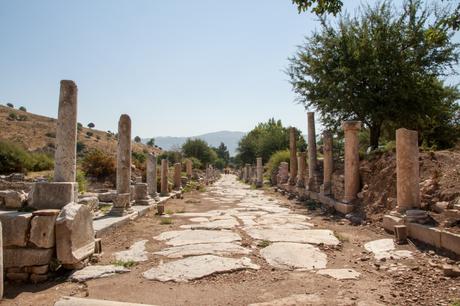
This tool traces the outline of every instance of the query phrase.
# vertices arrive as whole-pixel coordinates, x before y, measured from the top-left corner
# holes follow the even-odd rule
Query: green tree
[[[257,157],[262,157],[263,161],[267,162],[272,154],[277,151],[289,148],[289,129],[283,126],[280,120],[271,119],[264,123],[260,123],[240,140],[237,150],[238,154],[236,157],[236,161],[241,164],[248,163],[254,163]],[[300,131],[296,129],[297,139],[297,146],[300,151],[305,150],[306,146],[305,140],[302,136]]]
[[[151,139],[150,138],[146,144],[151,147],[154,147],[155,145],[155,140],[156,139],[152,138]]]
[[[213,163],[217,159],[217,155],[215,151],[203,140],[199,139],[192,139],[188,138],[182,146],[182,151],[185,157],[194,157],[200,160],[204,166],[208,163]]]
[[[292,0],[292,3],[297,6],[299,13],[304,12],[309,10],[319,16],[326,14],[324,13],[329,13],[335,15],[340,12],[343,5],[342,1],[338,0]]]
[[[92,122],[91,122],[87,125],[89,129],[90,128],[94,128],[95,126],[96,125]]]
[[[217,155],[219,159],[223,160],[225,165],[229,162],[230,158],[230,155],[227,147],[222,141],[219,146],[217,148],[213,148]]]
[[[141,138],[139,136],[135,136],[134,140],[136,143],[140,143],[141,142]]]
[[[22,106],[18,108],[20,109],[19,110],[26,112],[28,110],[23,106]]]
[[[370,145],[373,149],[378,147],[382,127],[390,125],[421,130],[427,120],[432,120],[440,109],[448,109],[447,105],[455,104],[457,93],[456,88],[445,86],[439,78],[453,72],[453,65],[458,62],[458,45],[450,41],[454,32],[441,22],[443,16],[434,16],[429,10],[421,8],[421,1],[416,0],[406,2],[400,12],[395,11],[387,0],[375,6],[365,6],[356,17],[343,16],[339,18],[337,26],[330,25],[323,19],[321,31],[314,33],[290,60],[288,71],[292,85],[300,103],[318,110],[326,127],[337,129],[343,120],[361,120],[370,132]]]

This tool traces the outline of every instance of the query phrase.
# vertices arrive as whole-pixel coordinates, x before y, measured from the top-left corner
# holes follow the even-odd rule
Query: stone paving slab
[[[246,255],[251,253],[251,250],[248,249],[234,243],[207,243],[203,244],[194,244],[172,247],[164,249],[160,251],[154,253],[154,254],[164,256],[170,258],[181,258],[189,256],[204,255],[219,255],[223,256],[238,255]]]
[[[73,272],[70,277],[70,280],[80,282],[86,281],[92,279],[109,277],[114,275],[118,273],[126,273],[131,271],[123,266],[109,265],[94,265],[92,266],[88,266],[80,270]]]
[[[72,297],[68,297],[66,296],[67,297],[62,297],[53,305],[56,306],[154,306],[156,305],[146,304],[142,304],[122,302],[113,301],[96,299],[92,299]]]
[[[364,246],[366,250],[373,253],[376,260],[389,259],[397,259],[408,258],[412,257],[412,252],[405,250],[395,250],[395,245],[393,239],[380,239],[376,240],[366,243]]]
[[[237,234],[231,231],[221,230],[223,231],[203,230],[184,230],[180,231],[174,231],[164,232],[154,238],[154,239],[167,242],[165,243],[172,246],[186,245],[191,244],[211,243],[226,242],[231,242],[240,241],[241,237]]]
[[[186,281],[197,279],[217,273],[231,272],[246,269],[254,269],[256,270],[260,268],[258,265],[252,263],[249,258],[245,257],[237,259],[210,255],[203,255],[201,256],[194,256],[166,263],[161,263],[160,265],[142,273],[143,277],[150,280],[157,280],[163,282],[171,281],[178,282],[188,282]]]
[[[274,243],[264,248],[260,252],[261,256],[272,266],[279,269],[296,270],[300,269],[304,270],[321,269],[325,268],[327,263],[327,255],[316,247],[306,244],[297,243],[277,242],[279,243]]]
[[[121,261],[126,262],[130,261],[139,262],[147,261],[148,259],[147,253],[145,250],[145,246],[148,241],[149,240],[143,240],[135,242],[128,250],[126,250],[114,253],[115,259]]]
[[[358,279],[360,275],[361,274],[353,269],[323,269],[316,272],[321,275],[326,275],[339,280],[351,280]]]
[[[265,240],[273,242],[296,242],[300,243],[323,244],[327,245],[336,246],[341,242],[336,238],[331,230],[319,229],[306,230],[288,229],[260,229],[252,227],[253,228],[246,228],[246,233],[254,239],[261,240]]]

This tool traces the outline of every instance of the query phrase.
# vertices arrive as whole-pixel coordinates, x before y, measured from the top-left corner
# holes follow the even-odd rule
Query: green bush
[[[188,157],[190,158],[186,158],[192,161],[192,168],[195,169],[201,169],[203,165],[200,160],[194,157]]]
[[[282,150],[274,153],[270,158],[268,164],[267,162],[267,167],[269,175],[270,175],[277,171],[279,166],[282,162],[289,162],[290,160],[290,154],[289,150]]]
[[[76,181],[78,184],[78,191],[81,193],[85,192],[87,189],[88,183],[84,172],[80,170],[77,170],[76,177]]]
[[[116,164],[114,156],[108,154],[98,149],[94,149],[85,154],[81,165],[82,169],[88,176],[93,177],[99,179],[104,179],[114,175],[116,172]]]
[[[87,133],[86,131],[86,135],[89,137],[92,137],[93,136],[93,132],[88,131]]]
[[[6,105],[11,108],[14,108],[14,105],[11,103],[7,103]]]
[[[26,112],[28,110],[23,106],[22,106],[18,108],[20,109],[19,110]]]
[[[44,153],[32,153],[27,151],[20,146],[9,142],[4,141],[0,141],[0,173],[4,173],[6,174],[16,172],[39,171],[48,170],[52,169],[54,164],[52,158],[48,155]]]
[[[12,112],[10,114],[9,112],[8,119],[9,120],[14,121],[18,119],[18,117],[16,113]]]

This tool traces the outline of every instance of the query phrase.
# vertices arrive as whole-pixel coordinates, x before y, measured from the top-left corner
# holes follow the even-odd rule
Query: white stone
[[[232,218],[230,219],[217,220],[208,222],[204,222],[197,224],[184,225],[180,226],[180,228],[189,229],[210,230],[221,230],[225,229],[228,230],[232,229],[238,225],[240,224],[233,218]]]
[[[197,230],[184,230],[182,231],[174,231],[164,232],[154,238],[161,241],[166,241],[166,244],[174,246],[184,245],[191,244],[208,243],[229,242],[240,241],[241,237],[235,233],[228,231]]]
[[[399,259],[412,257],[412,252],[405,250],[395,250],[395,245],[392,239],[380,239],[376,240],[366,243],[364,246],[366,250],[373,253],[376,260],[389,259]]]
[[[92,299],[72,297],[67,297],[67,296],[59,299],[54,305],[55,306],[155,306],[150,304],[145,304],[129,303],[113,301],[96,299]]]
[[[190,256],[203,255],[207,254],[216,255],[226,256],[231,255],[245,255],[250,254],[250,250],[239,245],[232,243],[206,243],[204,244],[195,244],[179,246],[167,248],[161,251],[156,252],[153,254],[164,256],[170,258],[180,258]]]
[[[272,266],[277,268],[290,270],[301,269],[311,270],[314,269],[322,269],[326,267],[327,261],[327,255],[315,247],[307,244],[280,242],[278,243],[274,243],[264,248],[260,252],[261,256]]]
[[[322,244],[335,246],[339,244],[340,242],[334,235],[332,231],[323,229],[313,230],[284,229],[268,229],[248,228],[245,232],[254,239],[271,241],[272,242],[296,242],[301,243]]]
[[[343,280],[358,279],[360,275],[360,273],[352,269],[322,269],[324,270],[319,270],[317,273],[321,275],[326,275],[334,278],[339,280]]]
[[[298,294],[278,299],[267,302],[250,304],[247,306],[299,306],[306,305],[304,306],[321,305],[328,305],[322,303],[325,301],[321,299],[318,295],[314,294]]]
[[[128,250],[126,250],[114,253],[116,260],[121,261],[127,262],[130,261],[138,262],[147,261],[148,259],[147,253],[145,250],[145,244],[149,241],[147,240],[136,241]]]
[[[169,281],[182,282],[197,279],[217,273],[231,272],[246,269],[259,269],[260,267],[252,263],[250,259],[245,257],[237,259],[222,257],[211,255],[203,255],[201,256],[194,256],[166,263],[160,263],[160,265],[147,271],[142,274],[146,279],[152,280],[156,280],[164,282]]]
[[[109,265],[95,265],[93,266],[88,266],[80,270],[74,271],[70,277],[70,280],[80,282],[86,281],[92,279],[109,277],[118,273],[126,273],[131,271],[123,266]]]

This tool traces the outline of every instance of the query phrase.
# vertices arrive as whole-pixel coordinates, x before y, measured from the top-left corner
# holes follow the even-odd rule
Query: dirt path
[[[53,282],[37,285],[6,285],[6,299],[0,305],[51,305],[63,295],[160,305],[244,305],[267,302],[271,305],[386,305],[447,305],[460,296],[459,282],[443,276],[435,264],[449,261],[431,253],[418,251],[413,245],[399,246],[391,250],[390,236],[369,226],[352,226],[345,220],[322,214],[290,201],[271,191],[254,190],[238,182],[234,175],[226,175],[204,193],[193,192],[167,203],[166,210],[172,217],[159,217],[151,213],[103,237],[104,254],[95,265],[104,267],[113,263],[129,265],[130,272],[80,282],[65,282],[65,275]],[[383,251],[373,253],[367,250],[373,247],[367,243],[380,239],[378,246],[384,245]]]

